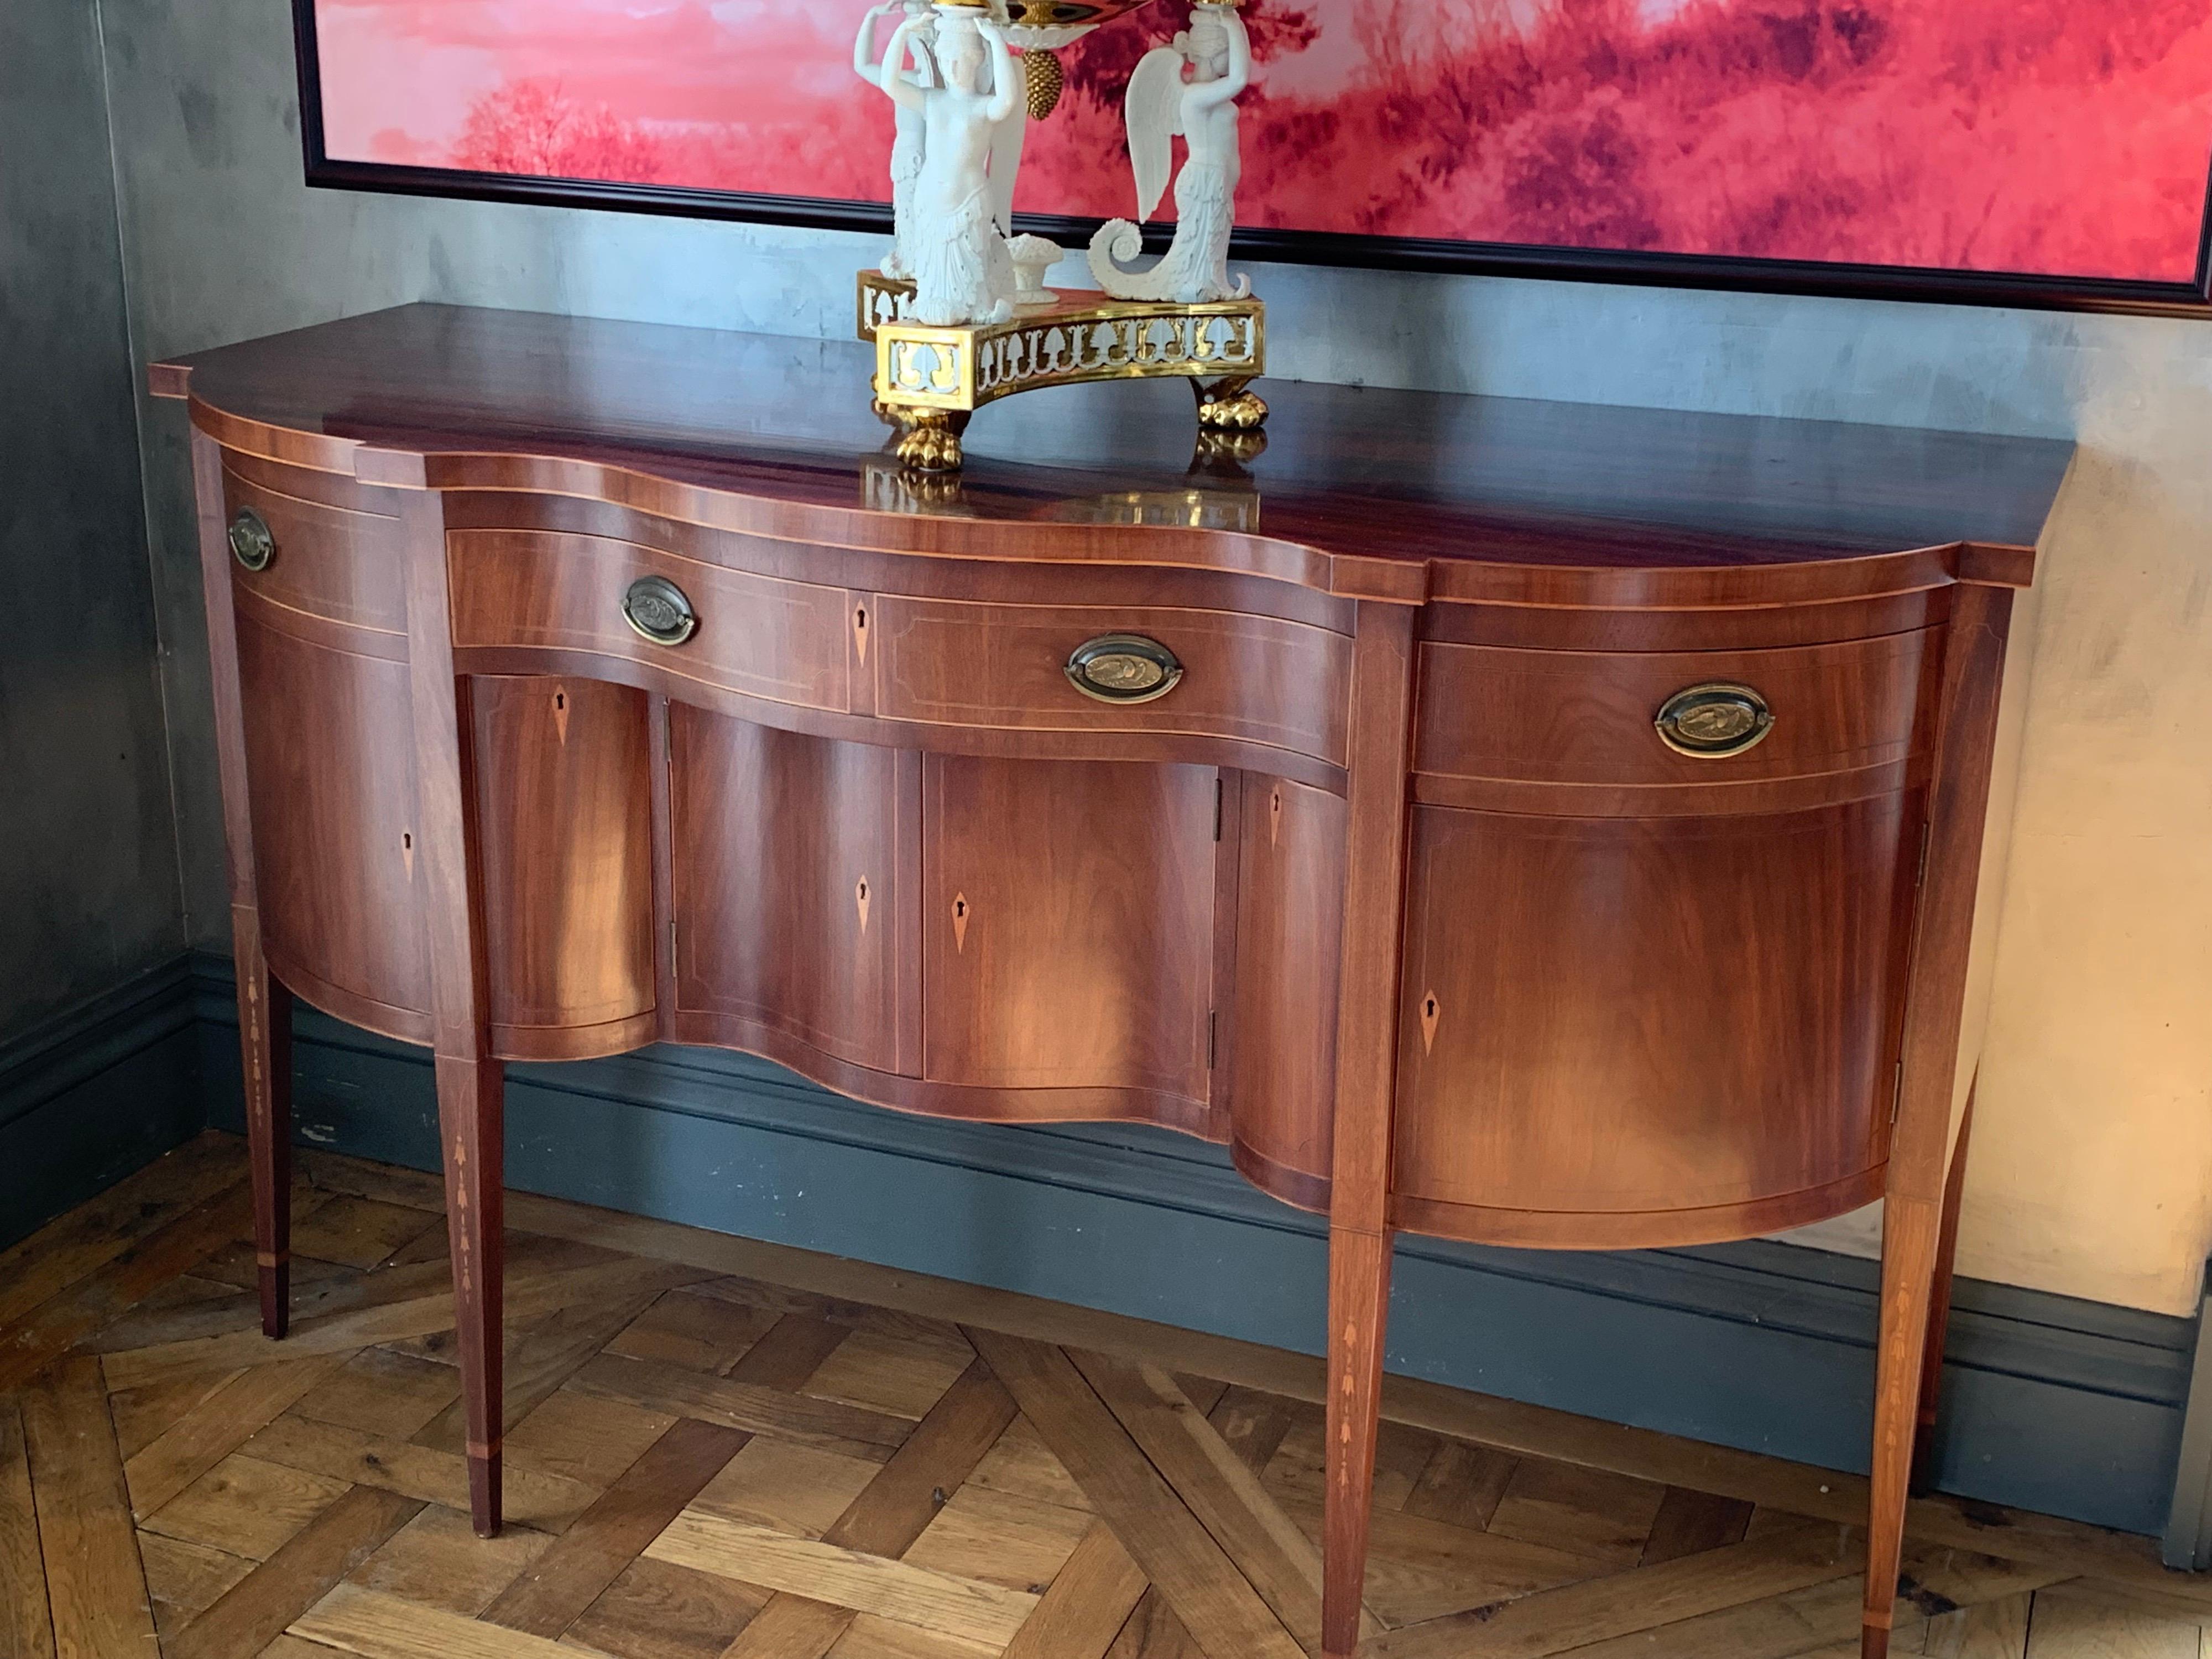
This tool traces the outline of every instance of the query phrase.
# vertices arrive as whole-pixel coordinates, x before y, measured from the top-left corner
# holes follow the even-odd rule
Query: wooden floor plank
[[[854,1609],[787,1593],[776,1593],[726,1650],[724,1659],[823,1659],[848,1630],[856,1616]]]
[[[214,1547],[258,1561],[270,1557],[348,1490],[348,1482],[234,1452],[143,1523],[144,1530]]]
[[[477,1619],[556,1540],[551,1536],[525,1527],[507,1528],[494,1540],[477,1537],[469,1516],[436,1505],[422,1505],[419,1513],[349,1576],[349,1583]]]
[[[419,1502],[373,1488],[356,1486],[164,1644],[165,1659],[235,1659],[239,1655],[258,1654],[341,1580],[359,1567],[422,1508]]]
[[[0,1392],[15,1388],[55,1362],[78,1343],[133,1307],[156,1289],[185,1273],[216,1247],[228,1241],[251,1216],[251,1194],[242,1181],[182,1213],[114,1255],[95,1270],[37,1305],[0,1332]]]
[[[258,1366],[235,1374],[124,1465],[133,1512],[142,1519],[154,1514],[240,1447],[246,1440],[331,1376],[343,1361],[335,1354]]]
[[[98,1358],[80,1355],[63,1361],[22,1388],[20,1406],[57,1659],[161,1659],[155,1627],[131,1522],[122,1467],[106,1405],[106,1392]]]
[[[1300,1659],[1304,1650],[1202,1523],[1182,1502],[1063,1352],[1051,1346],[978,1328],[969,1338],[1200,1647],[1222,1659]]]
[[[519,1339],[510,1335],[504,1360],[503,1423],[517,1425],[659,1296],[661,1292],[612,1302],[604,1306],[586,1304],[560,1309],[523,1330]],[[457,1393],[435,1418],[406,1437],[438,1449],[461,1455],[466,1445],[465,1402]]]
[[[632,1563],[570,1627],[563,1643],[624,1659],[720,1659],[771,1599],[772,1592],[667,1563],[642,1559]],[[816,1653],[825,1652],[833,1637],[824,1636]]]
[[[2197,1623],[2164,1619],[2101,1599],[2079,1596],[2063,1584],[2037,1592],[2032,1607],[2026,1651],[2027,1659],[2201,1659],[2203,1632]]]
[[[298,1417],[280,1418],[250,1439],[242,1449],[246,1455],[333,1480],[379,1487],[389,1492],[465,1511],[470,1506],[466,1460],[460,1456]],[[600,1494],[595,1487],[556,1474],[515,1464],[504,1470],[506,1519],[556,1533],[566,1529]]]
[[[678,1365],[713,1375],[720,1375],[775,1323],[777,1316],[767,1310],[726,1302],[688,1290],[665,1293],[639,1314],[606,1346],[607,1351],[624,1357]]]
[[[826,1601],[978,1643],[1004,1647],[1034,1610],[1038,1596],[927,1570],[690,1510],[681,1516],[648,1547],[649,1557],[793,1595]]]
[[[1932,1659],[2025,1659],[2032,1606],[2036,1593],[2026,1592],[1974,1607],[1961,1608],[1931,1618],[1923,1651]]]
[[[180,1372],[262,1364],[278,1358],[346,1351],[453,1329],[453,1300],[449,1286],[407,1301],[361,1307],[325,1318],[296,1318],[281,1348],[263,1336],[258,1328],[146,1346],[111,1355],[110,1377],[116,1388],[132,1387]],[[635,1297],[694,1280],[696,1271],[659,1262],[617,1261],[568,1271],[510,1273],[507,1288],[507,1319],[524,1324],[563,1308]]]
[[[1643,1552],[1669,1488],[1617,1472],[1524,1455],[1520,1461],[1486,1531],[1589,1557],[1612,1568],[1634,1566]]]
[[[0,1659],[53,1659],[53,1634],[32,1487],[27,1443],[17,1402],[14,1396],[0,1393]]]
[[[1447,1439],[1441,1441],[1401,1507],[1409,1515],[1478,1531],[1487,1528],[1518,1468],[1519,1460],[1510,1455],[1468,1443]]]
[[[1074,1553],[1041,1598],[1039,1603],[1006,1649],[1002,1659],[1103,1659],[1151,1586],[1108,1524],[1095,1521]]]
[[[245,1173],[240,1143],[221,1134],[203,1134],[157,1160],[0,1253],[0,1331],[25,1318],[33,1310],[102,1267],[145,1238],[237,1184]]]
[[[137,1535],[142,1563],[164,1652],[169,1654],[177,1632],[256,1569],[254,1561],[203,1545],[143,1531]]]
[[[366,1659],[576,1659],[575,1650],[545,1639],[459,1617],[452,1613],[349,1583],[340,1583],[290,1627],[291,1636]]]
[[[1848,1576],[1858,1569],[1862,1537],[1844,1528],[1825,1525],[1811,1531],[1782,1534],[1648,1568],[1641,1567],[1528,1595],[1493,1609],[1462,1613],[1384,1633],[1362,1644],[1363,1659],[1541,1659],[1579,1647]]]
[[[949,1493],[963,1486],[1016,1419],[1016,1403],[979,1359],[945,1393],[882,1469],[821,1537],[824,1544],[893,1559],[900,1558],[925,1531]],[[727,1659],[820,1659],[848,1628],[856,1611],[785,1592],[775,1595],[729,1648]]]
[[[441,1217],[380,1200],[343,1194],[318,1194],[325,1200],[293,1226],[291,1248],[296,1255],[362,1269],[374,1267],[427,1233],[441,1226]]]
[[[414,1438],[460,1395],[460,1381],[457,1368],[380,1347],[371,1347],[337,1364],[326,1379],[302,1396],[292,1410],[295,1415],[399,1439]]]
[[[698,1492],[746,1443],[744,1432],[686,1418],[677,1421],[644,1455],[589,1507],[554,1547],[538,1558],[483,1615],[491,1623],[550,1638],[560,1637],[676,1517]]]
[[[581,1391],[678,1415],[695,1417],[748,1432],[769,1433],[795,1443],[883,1462],[903,1442],[915,1426],[908,1420],[858,1407],[815,1400],[757,1384],[704,1376],[679,1367],[602,1354],[579,1369],[569,1385]]]
[[[1300,1645],[1311,1651],[1320,1644],[1322,1571],[1320,1551],[1169,1376],[1156,1368],[1091,1351],[1068,1350],[1069,1359]],[[1370,1616],[1367,1633],[1377,1627]]]
[[[1744,1540],[1755,1507],[1748,1502],[1677,1487],[1668,1487],[1638,1558],[1638,1565],[1653,1565]]]

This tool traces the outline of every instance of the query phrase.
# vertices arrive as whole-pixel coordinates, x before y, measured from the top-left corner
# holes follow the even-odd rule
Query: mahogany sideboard
[[[1252,1182],[1330,1221],[1324,1652],[1343,1659],[1358,1643],[1393,1233],[1573,1249],[1720,1242],[1821,1219],[1887,1198],[1864,1652],[1886,1652],[1915,1437],[1932,1419],[1977,1036],[1964,1012],[2012,606],[2072,451],[2045,441],[1276,383],[1267,443],[1192,440],[1181,389],[1130,384],[1043,393],[979,417],[957,481],[902,474],[868,407],[865,346],[416,305],[157,365],[155,391],[189,399],[228,835],[265,1327],[286,1326],[289,999],[434,1050],[477,1528],[500,1525],[502,1062],[605,1055],[661,1040],[749,1049],[854,1097],[912,1112],[1002,1121],[1142,1120],[1224,1143]]]

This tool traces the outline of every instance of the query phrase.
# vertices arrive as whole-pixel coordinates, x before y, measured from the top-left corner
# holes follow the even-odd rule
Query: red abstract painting
[[[1239,223],[1285,231],[2178,283],[2198,282],[2212,158],[2212,0],[1247,0],[1259,70],[1243,104],[1245,162]],[[866,4],[781,0],[313,0],[324,151],[331,161],[871,203],[886,200],[890,106],[852,74],[852,40]],[[1158,0],[1066,51],[1068,94],[1029,137],[1017,206],[1031,212],[1106,217],[1133,208],[1118,100],[1136,56],[1184,21],[1187,0]]]

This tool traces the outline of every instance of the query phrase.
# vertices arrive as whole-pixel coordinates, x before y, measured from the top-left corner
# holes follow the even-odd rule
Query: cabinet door
[[[907,752],[787,732],[676,704],[670,713],[671,832],[678,1009],[749,1022],[840,1060],[884,1072],[913,1071],[918,1030],[918,987],[901,966],[915,948],[910,878],[902,878],[918,840],[919,757]],[[740,1029],[717,1035],[740,1046],[757,1047]]]
[[[416,1041],[427,1040],[430,988],[420,860],[416,858],[417,811],[410,676],[407,664],[313,643],[265,626],[241,603],[236,625],[248,789],[261,923],[274,966],[310,1001],[334,1002],[328,990],[362,1001],[331,1010],[360,1024]]]
[[[1346,805],[1341,798],[1285,780],[1245,773],[1242,776],[1235,1017],[1230,1038],[1233,1080],[1230,1106],[1238,1164],[1255,1181],[1287,1201],[1322,1208],[1332,1164],[1339,968],[1346,868]]]
[[[1425,807],[1415,811],[1396,1170],[1399,1194],[1437,1203],[1522,1211],[1638,1212],[1741,1205],[1831,1187],[1878,1166],[1886,1158],[1917,853],[1918,796],[1906,793],[1798,813],[1655,819],[1545,818]]]
[[[636,690],[589,679],[482,676],[472,682],[489,984],[495,1045],[507,1057],[556,1059],[623,1050],[650,1040],[654,1003],[648,699]]]
[[[925,1075],[937,1082],[1007,1088],[1117,1088],[1155,1091],[1202,1103],[1207,1097],[1218,774],[1212,768],[1137,763],[1015,761],[930,756],[924,779]]]

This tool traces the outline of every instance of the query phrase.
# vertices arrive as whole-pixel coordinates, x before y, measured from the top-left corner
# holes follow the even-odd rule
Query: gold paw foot
[[[1247,390],[1249,380],[1231,380],[1197,388],[1199,421],[1202,428],[1224,431],[1251,430],[1262,426],[1269,413],[1268,405],[1260,396]]]
[[[904,466],[922,473],[946,473],[959,471],[963,459],[960,432],[948,414],[939,410],[919,411],[900,411],[899,422],[902,429],[895,447],[897,458]]]

